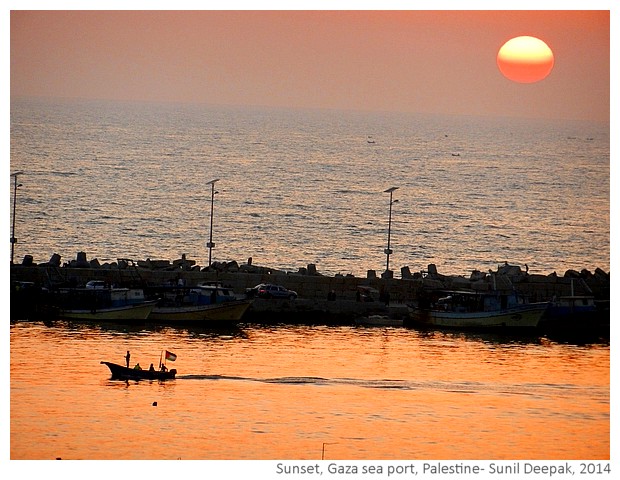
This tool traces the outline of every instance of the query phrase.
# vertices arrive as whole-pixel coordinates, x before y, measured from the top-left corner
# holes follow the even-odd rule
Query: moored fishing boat
[[[89,282],[84,288],[61,288],[54,295],[60,318],[72,320],[103,321],[146,320],[156,304],[158,300],[146,300],[142,289],[119,288],[106,285],[101,282]]]
[[[604,313],[601,309],[597,308],[595,297],[590,295],[570,295],[552,299],[548,309],[541,322],[541,327],[545,330],[551,333],[566,333],[570,334],[577,333],[599,332],[609,326],[608,317],[606,322]]]
[[[158,301],[146,301],[139,304],[135,304],[116,307],[84,309],[61,309],[59,315],[62,319],[71,320],[104,321],[119,321],[146,320]]]
[[[156,289],[154,293],[159,299],[158,303],[150,314],[148,320],[155,323],[189,325],[204,327],[226,325],[234,325],[239,323],[251,304],[252,300],[236,296],[231,289],[217,284],[209,284],[205,283],[193,287],[175,286]]]
[[[412,324],[444,328],[469,329],[497,329],[514,328],[518,329],[537,328],[548,307],[548,302],[529,303],[515,293],[505,294],[493,292],[459,291],[442,291],[429,298],[423,299],[418,306],[412,309],[410,316]]]
[[[149,316],[148,321],[160,323],[201,326],[205,327],[213,325],[218,325],[227,324],[232,325],[240,322],[246,312],[252,303],[250,300],[232,300],[226,302],[211,304],[168,306],[155,306]]]

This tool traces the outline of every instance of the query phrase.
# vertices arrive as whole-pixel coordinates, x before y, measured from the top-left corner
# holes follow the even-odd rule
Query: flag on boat
[[[165,359],[169,361],[175,361],[177,357],[177,355],[171,352],[166,350],[165,353]]]

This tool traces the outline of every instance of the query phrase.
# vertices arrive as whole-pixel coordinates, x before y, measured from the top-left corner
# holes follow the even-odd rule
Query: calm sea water
[[[485,270],[505,261],[528,266],[531,273],[602,268],[609,272],[610,244],[610,166],[609,125],[573,122],[318,111],[216,108],[202,106],[85,102],[53,102],[19,99],[11,103],[11,171],[20,171],[16,219],[16,262],[29,253],[36,262],[45,262],[56,252],[69,262],[80,250],[103,263],[121,258],[175,260],[184,253],[202,265],[207,265],[210,215],[210,180],[216,179],[213,260],[245,262],[251,255],[255,264],[295,271],[313,262],[322,274],[350,273],[365,277],[367,269],[384,270],[390,196],[382,191],[397,185],[394,196],[391,267],[397,271],[406,264],[415,272],[434,262],[442,274],[467,274],[474,269]]]
[[[473,269],[495,268],[498,262],[527,263],[531,273],[602,268],[609,271],[609,126],[583,123],[340,112],[209,108],[200,106],[16,100],[11,103],[11,171],[20,171],[16,221],[16,262],[28,253],[42,263],[58,252],[66,262],[82,251],[103,263],[121,258],[174,260],[184,254],[205,266],[208,259],[210,180],[218,178],[214,220],[214,260],[245,262],[291,270],[315,263],[320,273],[365,275],[367,269],[384,269],[389,197],[383,190],[395,185],[392,232],[392,268],[408,265],[413,272],[435,262],[440,273],[467,274]],[[147,329],[56,323],[18,322],[10,326],[10,458],[15,459],[321,459],[489,459],[607,459],[610,455],[610,344],[569,344],[545,338],[493,337],[386,328],[249,326],[230,332]],[[167,382],[113,382],[101,360],[122,362],[127,349],[142,365],[157,361],[164,348],[177,352],[178,380]]]
[[[11,376],[10,459],[156,459],[265,460],[376,459],[519,459],[542,460],[610,458],[610,344],[570,344],[543,338],[425,332],[401,328],[377,328],[290,326],[264,327],[248,325],[234,331],[218,332],[166,328],[150,329],[39,322],[17,322],[10,326]],[[178,378],[173,381],[112,381],[101,360],[123,363],[126,349],[141,365],[158,364],[162,348],[177,353]]]

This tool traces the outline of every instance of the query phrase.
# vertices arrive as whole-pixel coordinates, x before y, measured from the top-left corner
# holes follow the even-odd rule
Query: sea
[[[401,266],[420,272],[435,264],[439,273],[468,276],[472,270],[488,271],[507,261],[542,275],[572,270],[610,270],[610,140],[609,123],[431,115],[20,98],[11,100],[10,171],[21,172],[7,190],[15,232],[15,264],[29,254],[37,264],[58,253],[66,263],[82,252],[103,264],[122,258],[176,260],[184,254],[201,266],[209,264],[207,242],[213,238],[213,261],[252,263],[294,273],[312,263],[322,275],[361,275],[386,269],[385,249],[390,232],[390,267],[399,278]],[[508,469],[541,461],[543,466],[584,458],[587,473],[610,466],[610,338],[555,338],[544,335],[487,334],[390,327],[326,326],[319,316],[312,325],[296,325],[294,317],[277,325],[242,324],[230,330],[191,329],[36,320],[10,322],[9,466],[19,472],[43,464],[21,460],[99,460],[100,472],[122,460],[146,460],[120,464],[140,476],[152,465],[167,476],[209,478],[210,467],[229,474],[249,463],[254,473],[267,470],[267,478],[358,477],[344,467],[370,461],[387,468],[382,474],[358,473],[359,478],[387,478],[388,464],[401,468],[388,478],[404,478],[426,477],[419,462],[499,462]],[[176,353],[174,381],[112,381],[103,360],[122,364],[129,349],[132,361],[157,365],[165,349]],[[84,462],[42,462],[49,473],[62,472],[60,464],[83,469]],[[181,475],[187,465],[198,468],[197,473]]]
[[[295,272],[311,263],[324,275],[349,274],[365,277],[368,270],[385,271],[388,230],[390,234],[390,267],[398,278],[404,265],[416,273],[435,263],[440,274],[469,275],[472,270],[486,271],[506,262],[528,267],[530,273],[563,275],[566,270],[610,270],[610,123],[502,118],[202,106],[192,105],[15,99],[11,103],[10,169],[20,173],[15,205],[15,263],[20,263],[27,254],[37,263],[46,262],[56,253],[67,263],[81,252],[103,264],[120,258],[176,260],[184,254],[201,266],[208,265],[208,241],[213,240],[212,261],[245,263],[252,256],[253,264]],[[15,191],[11,176],[8,191],[10,204]],[[211,218],[211,181],[216,179]],[[386,190],[396,186],[391,202]]]

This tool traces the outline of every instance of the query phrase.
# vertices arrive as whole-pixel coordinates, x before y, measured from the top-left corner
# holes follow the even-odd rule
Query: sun
[[[500,49],[497,55],[497,63],[500,71],[507,78],[513,81],[521,83],[533,83],[542,80],[548,76],[553,68],[554,64],[554,56],[552,51],[545,42],[535,37],[529,36],[519,36],[507,41]]]

